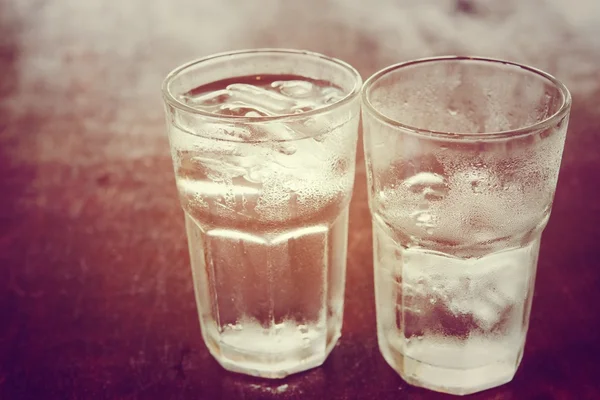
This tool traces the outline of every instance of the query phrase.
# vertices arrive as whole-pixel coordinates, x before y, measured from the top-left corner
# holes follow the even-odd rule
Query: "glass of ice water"
[[[184,212],[197,305],[203,338],[212,355],[226,369],[259,377],[279,378],[322,364],[340,337],[343,309],[349,204],[354,182],[356,147],[359,126],[361,77],[354,68],[341,61],[310,52],[267,49],[220,54],[181,66],[169,74],[163,85],[168,132],[179,197]]]
[[[378,345],[386,361],[410,384],[453,394],[469,394],[511,381],[522,358],[531,307],[541,234],[548,221],[555,192],[571,104],[570,94],[564,85],[548,74],[532,68],[498,60],[461,57],[444,57],[413,61],[388,67],[369,78],[362,91],[364,138],[373,229]]]

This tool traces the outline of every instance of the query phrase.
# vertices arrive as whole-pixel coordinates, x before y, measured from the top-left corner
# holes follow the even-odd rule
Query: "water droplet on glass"
[[[484,190],[483,186],[484,186],[482,181],[478,180],[473,180],[471,183],[471,187],[473,192],[478,194],[483,192]]]

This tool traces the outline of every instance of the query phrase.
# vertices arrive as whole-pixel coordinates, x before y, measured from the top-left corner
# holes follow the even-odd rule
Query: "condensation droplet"
[[[478,194],[483,192],[483,183],[479,180],[473,180],[471,183],[471,187],[473,192]]]

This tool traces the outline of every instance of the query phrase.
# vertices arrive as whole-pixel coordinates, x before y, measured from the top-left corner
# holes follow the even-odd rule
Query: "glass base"
[[[473,357],[466,354],[464,349],[435,348],[425,343],[423,345],[411,346],[410,356],[403,354],[389,346],[380,342],[380,350],[385,360],[405,381],[411,385],[439,392],[457,395],[466,395],[475,393],[502,385],[512,380],[520,363],[522,352],[515,353],[512,357],[502,357],[485,364],[472,364]],[[423,354],[431,354],[438,361],[436,365]],[[424,356],[420,357],[420,351]]]
[[[219,341],[205,336],[205,341],[211,354],[222,367],[229,371],[262,378],[279,379],[320,366],[325,361],[340,337],[340,332],[326,339],[325,333],[315,331],[306,333],[301,338],[294,332],[282,332],[275,337],[271,336],[266,336],[258,332],[239,332],[221,333]]]

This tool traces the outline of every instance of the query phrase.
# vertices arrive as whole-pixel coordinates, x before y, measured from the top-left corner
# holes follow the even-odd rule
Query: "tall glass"
[[[349,203],[353,187],[360,108],[359,94],[362,81],[356,70],[344,62],[313,53],[288,50],[264,49],[215,55],[180,67],[169,74],[163,85],[168,131],[178,190],[185,217],[196,299],[203,337],[210,352],[223,367],[232,371],[269,378],[279,378],[322,364],[340,337],[344,296]]]
[[[385,360],[410,384],[453,394],[467,394],[504,384],[512,379],[522,358],[531,306],[541,234],[548,221],[555,192],[572,99],[566,87],[550,75],[532,68],[498,60],[461,57],[444,57],[413,61],[388,67],[367,80],[362,93],[365,148],[373,231],[378,343]]]

